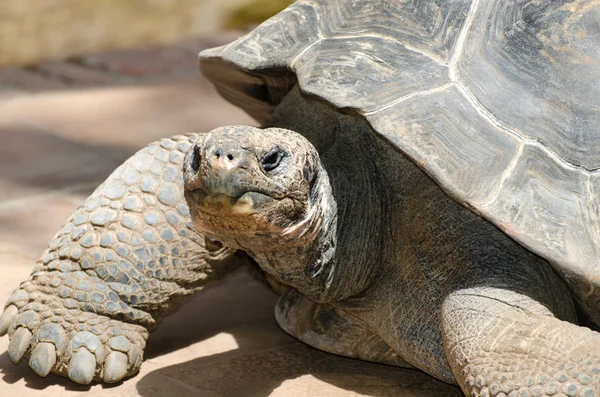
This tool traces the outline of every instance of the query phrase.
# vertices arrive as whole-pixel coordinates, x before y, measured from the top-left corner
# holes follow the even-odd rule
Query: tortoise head
[[[194,227],[203,234],[213,237],[229,247],[251,251],[271,251],[283,244],[287,246],[304,243],[317,234],[321,221],[321,195],[314,185],[320,174],[324,174],[316,149],[302,136],[292,131],[278,128],[262,129],[245,126],[231,126],[215,129],[207,134],[190,149],[184,162],[184,181],[185,197],[190,209]]]

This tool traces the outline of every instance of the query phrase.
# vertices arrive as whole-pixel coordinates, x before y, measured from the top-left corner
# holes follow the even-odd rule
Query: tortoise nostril
[[[240,167],[244,161],[244,151],[243,149],[227,147],[219,147],[210,151],[207,158],[207,164],[215,169],[231,170]]]
[[[201,157],[200,153],[200,149],[198,145],[195,145],[193,149],[191,165],[192,170],[195,172],[199,171]]]

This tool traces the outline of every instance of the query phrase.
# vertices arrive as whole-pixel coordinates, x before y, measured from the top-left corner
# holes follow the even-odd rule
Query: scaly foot
[[[40,376],[46,376],[51,372],[65,376],[80,384],[88,384],[93,380],[113,383],[138,372],[141,364],[148,332],[144,327],[119,321],[91,312],[82,311],[79,305],[70,305],[70,300],[46,294],[30,281],[26,281],[11,295],[6,308],[0,319],[0,336],[8,333],[10,340],[8,352],[10,358],[16,365],[25,357],[29,358],[29,365],[34,372]],[[79,291],[88,289],[88,295],[98,301],[102,300],[110,302],[113,292],[107,289],[104,282],[100,279],[94,280],[82,272]],[[62,281],[62,273],[55,279],[47,280],[51,283]]]

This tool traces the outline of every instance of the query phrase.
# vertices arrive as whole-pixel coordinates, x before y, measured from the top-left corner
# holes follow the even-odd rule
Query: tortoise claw
[[[9,343],[8,350],[9,356],[11,360],[14,364],[18,364],[29,347],[32,339],[32,333],[28,329],[20,327],[22,328],[17,329]]]
[[[104,370],[104,374],[103,378],[105,382],[110,383],[114,383],[119,381],[124,378],[127,373],[128,363],[128,356],[124,353],[116,351],[112,351],[107,357]]]
[[[50,372],[54,366],[57,358],[55,346],[51,343],[43,342],[37,345],[34,350],[29,360],[29,365],[32,370],[38,375],[42,377],[46,377]]]
[[[93,380],[96,364],[95,356],[91,352],[84,348],[82,348],[73,355],[69,366],[68,375],[70,379],[77,383],[85,385],[89,384]]]
[[[0,317],[0,336],[4,336],[7,332],[10,326],[17,316],[18,314],[18,309],[15,305],[11,305],[6,308],[4,312]]]

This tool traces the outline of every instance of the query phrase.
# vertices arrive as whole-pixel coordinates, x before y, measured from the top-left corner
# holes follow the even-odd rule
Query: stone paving
[[[196,54],[202,48],[231,40],[236,33],[159,48],[110,52],[23,68],[0,69],[0,305],[18,284],[27,277],[37,256],[65,219],[112,170],[140,147],[161,137],[192,131],[206,131],[223,124],[254,123],[247,115],[220,99],[208,82],[202,80],[196,67]],[[25,360],[17,367],[11,363],[6,352],[8,337],[0,338],[0,396],[76,396],[85,390],[87,396],[142,396],[146,397],[211,396],[461,396],[459,389],[437,381],[418,371],[406,370],[339,357],[317,351],[284,334],[275,324],[272,312],[275,296],[245,273],[238,273],[220,285],[201,292],[179,311],[168,318],[151,337],[140,374],[117,385],[80,386],[55,376],[40,379],[30,371]]]

